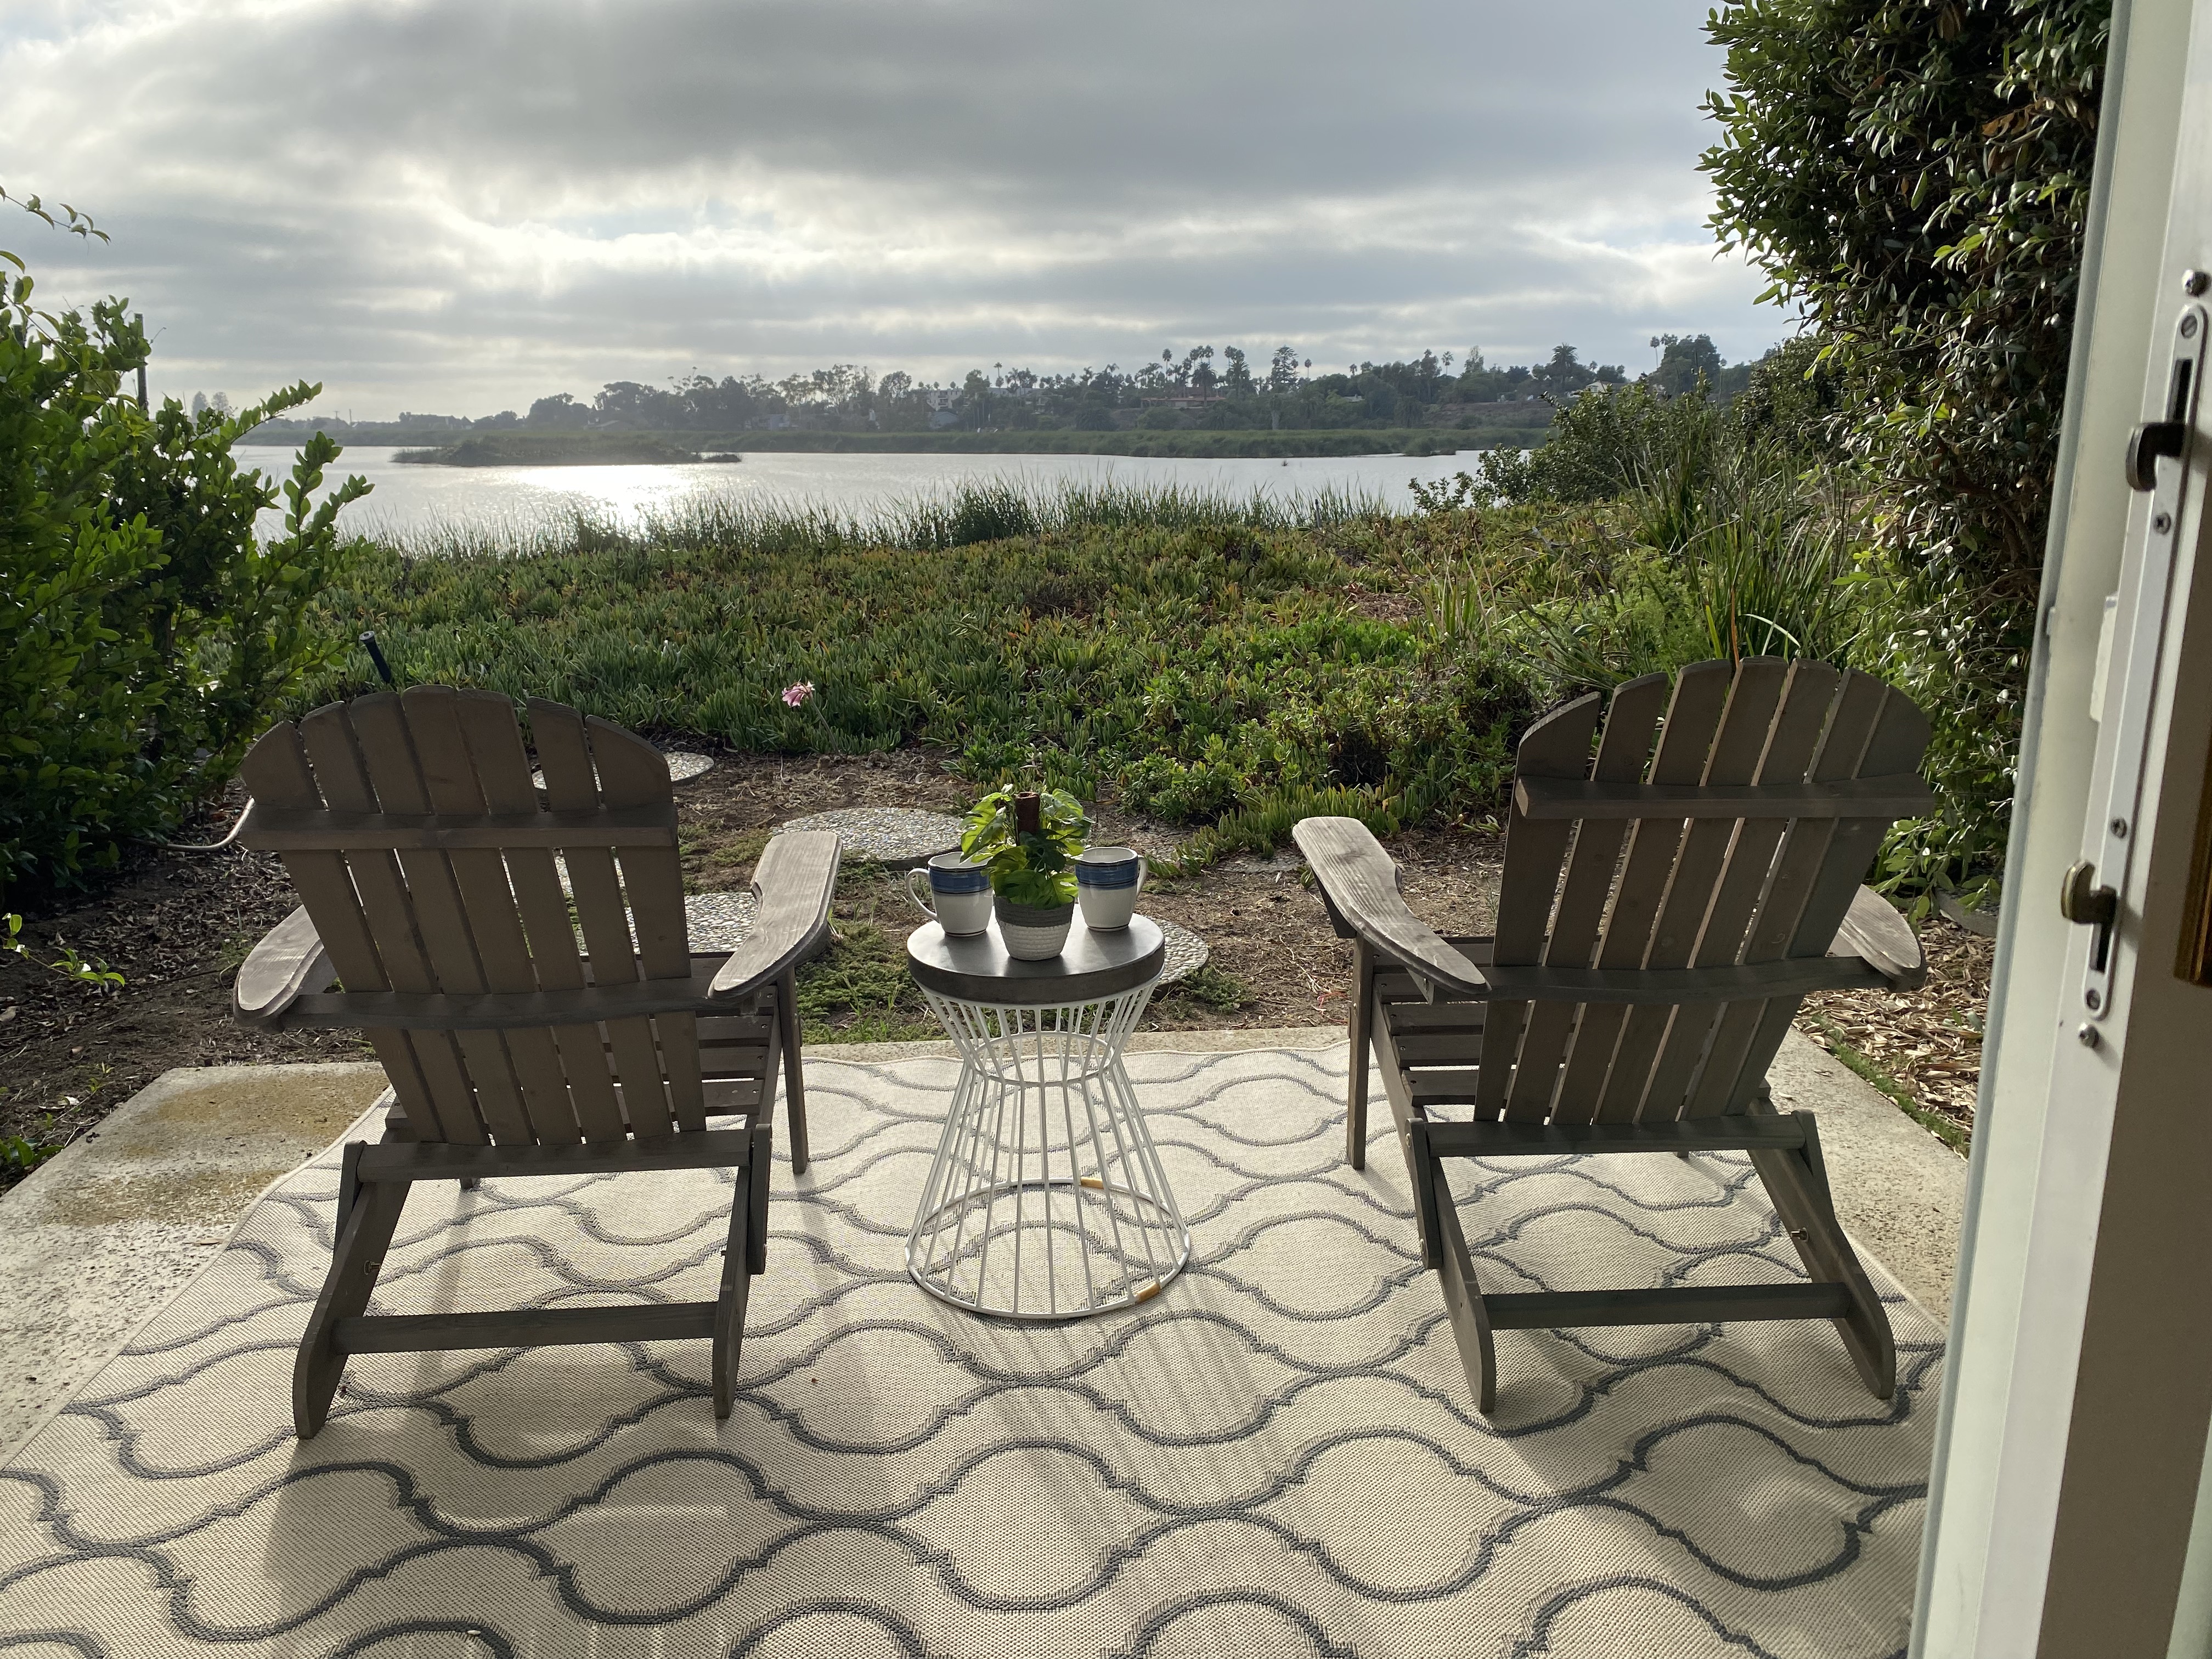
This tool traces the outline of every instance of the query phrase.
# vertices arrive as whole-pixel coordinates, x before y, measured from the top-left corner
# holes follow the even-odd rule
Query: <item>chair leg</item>
[[[1352,1005],[1349,1013],[1349,1071],[1346,1102],[1346,1159],[1354,1170],[1365,1168],[1370,1062],[1376,973],[1375,951],[1363,937],[1355,940],[1356,971]]]
[[[332,1340],[337,1322],[361,1315],[369,1300],[388,1245],[402,1213],[409,1188],[404,1183],[376,1182],[360,1184],[354,1174],[365,1143],[350,1143],[346,1151],[347,1164],[342,1179],[342,1198],[348,1199],[333,1251],[332,1265],[307,1324],[295,1361],[293,1392],[295,1431],[301,1441],[312,1438],[323,1426],[343,1374],[346,1356],[337,1349]]]
[[[1815,1280],[1841,1284],[1850,1296],[1851,1313],[1834,1322],[1851,1360],[1871,1392],[1879,1399],[1890,1400],[1895,1390],[1896,1364],[1893,1339],[1887,1313],[1836,1218],[1813,1113],[1792,1113],[1803,1127],[1806,1140],[1800,1151],[1753,1150],[1748,1154],[1809,1275]]]
[[[772,1135],[770,1125],[764,1116],[755,1127],[749,1167],[744,1176],[749,1186],[750,1221],[746,1235],[748,1273],[757,1274],[766,1270]]]
[[[754,1184],[750,1169],[736,1182],[728,1239],[726,1246],[712,1336],[712,1385],[714,1415],[719,1421],[731,1415],[748,1295],[752,1275],[750,1263]]]
[[[1428,1161],[1431,1182],[1436,1207],[1437,1267],[1443,1296],[1478,1413],[1486,1416],[1495,1408],[1496,1369],[1492,1329],[1441,1159]]]
[[[787,1119],[793,1174],[804,1174],[810,1162],[794,970],[787,972],[776,984],[777,1017],[781,1040]]]
[[[1425,1119],[1409,1118],[1401,1141],[1408,1171],[1424,1268],[1437,1268],[1442,1262],[1441,1212],[1450,1208],[1449,1201],[1439,1202],[1437,1194],[1449,1192],[1448,1185],[1442,1186],[1443,1164],[1431,1153]]]

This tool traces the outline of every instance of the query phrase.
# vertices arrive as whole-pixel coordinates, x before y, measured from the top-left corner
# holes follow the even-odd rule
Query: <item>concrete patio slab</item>
[[[4,1462],[70,1394],[212,1258],[260,1192],[342,1135],[382,1091],[381,1068],[369,1063],[184,1068],[164,1073],[88,1134],[0,1198],[0,1462]],[[1968,1165],[1810,1041],[1792,1032],[1771,1073],[1778,1107],[1815,1110],[1844,1227],[1938,1321],[1948,1318]],[[1346,1041],[1341,1026],[1150,1032],[1131,1039],[1131,1052],[1218,1053],[1260,1049],[1326,1050]],[[815,1045],[812,1058],[880,1062],[952,1054],[949,1042]]]
[[[384,1089],[383,1070],[374,1063],[185,1067],[166,1073],[0,1199],[0,1462],[218,1251],[258,1194],[340,1136]]]

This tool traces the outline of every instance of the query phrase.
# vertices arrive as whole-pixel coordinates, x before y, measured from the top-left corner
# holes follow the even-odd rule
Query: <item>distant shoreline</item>
[[[726,464],[747,453],[918,453],[1036,455],[1091,454],[1138,458],[1260,459],[1371,455],[1433,456],[1496,447],[1534,447],[1545,441],[1546,429],[1488,426],[1480,428],[1338,428],[1315,430],[1027,431],[885,433],[793,430],[709,434],[538,432],[404,434],[407,447],[394,459],[408,464],[454,466]],[[303,441],[313,429],[264,428],[241,441],[252,444],[291,446]],[[339,430],[330,434],[342,442],[373,441]]]

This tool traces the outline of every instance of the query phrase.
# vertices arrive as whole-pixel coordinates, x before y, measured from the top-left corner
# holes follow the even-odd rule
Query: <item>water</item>
[[[1362,456],[1276,459],[1170,459],[1089,455],[759,453],[735,464],[459,468],[395,463],[392,447],[350,447],[328,475],[331,482],[357,472],[375,485],[373,494],[345,509],[341,522],[357,532],[402,536],[444,526],[519,532],[569,523],[579,513],[629,526],[693,495],[826,505],[857,516],[949,491],[963,481],[1009,478],[1045,488],[1066,481],[1204,489],[1242,501],[1256,490],[1282,500],[1332,490],[1370,496],[1401,511],[1413,505],[1407,480],[1437,481],[1473,468],[1474,453],[1431,457]],[[283,450],[259,447],[240,456],[270,474],[282,474],[290,459]],[[281,516],[264,514],[264,534],[280,528]]]

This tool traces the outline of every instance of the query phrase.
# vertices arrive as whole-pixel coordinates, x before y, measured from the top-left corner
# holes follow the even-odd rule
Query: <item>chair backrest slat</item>
[[[1583,820],[1577,831],[1543,958],[1547,967],[1590,968],[1630,819]],[[1644,773],[1671,686],[1669,676],[1655,673],[1618,688],[1608,709],[1590,776],[1601,782],[1636,783]],[[1574,1003],[1544,1002],[1530,1006],[1504,1113],[1508,1119],[1539,1121],[1550,1112],[1577,1012]]]
[[[1736,827],[1733,820],[1691,820],[1681,841],[1643,966],[1656,969],[1688,967]],[[1740,665],[1701,782],[1735,786],[1753,782],[1771,730],[1788,665],[1777,659],[1752,659]],[[1632,1121],[1642,1109],[1651,1073],[1673,1014],[1668,1007],[1632,1007],[1615,1048],[1613,1067],[1597,1115],[1599,1121]]]
[[[412,928],[419,937],[439,990],[449,994],[479,994],[490,989],[471,929],[466,902],[448,854],[436,848],[402,848],[395,854],[410,901]],[[360,697],[346,710],[378,806],[386,811],[422,814],[434,811],[428,785],[417,759],[415,738],[400,694],[381,693]],[[549,1126],[534,1125],[524,1102],[522,1088],[501,1033],[479,1030],[453,1034],[473,1087],[477,1110],[491,1138],[499,1144],[528,1144]]]
[[[1745,944],[1743,960],[1751,964],[1787,959],[1816,878],[1826,865],[1838,821],[1809,819],[1795,822],[1775,860],[1773,873]],[[1750,1062],[1771,1006],[1781,1011],[1773,1041],[1778,1044],[1802,999],[1790,998],[1729,1005],[1714,1033],[1703,1071],[1686,1112],[1691,1116],[1745,1110],[1763,1079],[1774,1048],[1769,1047],[1753,1071]],[[1813,782],[1838,782],[1860,775],[1866,744],[1888,689],[1880,682],[1855,672],[1844,675],[1820,747],[1805,775]]]
[[[570,846],[533,835],[525,845],[318,848],[283,845],[285,862],[348,989],[459,996],[517,994],[691,977],[670,781],[659,751],[618,729],[550,703],[532,708],[552,808],[586,814],[624,807],[665,843]],[[461,1030],[369,1031],[416,1137],[460,1143],[563,1145],[706,1127],[696,1017],[681,1013],[575,1024]],[[264,736],[242,769],[258,804],[285,811],[482,817],[532,815],[538,805],[513,704],[495,694],[427,686],[329,707]],[[588,975],[559,874],[565,860],[590,956]]]
[[[1790,819],[1747,818],[1738,821],[1689,965],[1694,967],[1727,966],[1739,962],[1747,932],[1766,892],[1777,852],[1790,827]],[[1784,677],[1780,699],[1753,782],[1802,781],[1819,746],[1841,676],[1826,663],[1800,662],[1790,665]],[[1680,1115],[1691,1100],[1691,1083],[1699,1072],[1723,1005],[1677,1007],[1646,1085],[1646,1121],[1663,1121]]]
[[[299,850],[283,853],[282,860],[343,982],[372,992],[399,988],[388,977],[344,854],[335,851]],[[261,738],[241,761],[240,775],[257,803],[312,811],[324,805],[301,730],[286,721]],[[412,1034],[392,1030],[368,1034],[403,1112],[416,1123],[437,1122]]]
[[[1685,823],[1680,819],[1644,818],[1635,820],[1598,951],[1598,968],[1625,969],[1642,967],[1680,848]],[[1677,677],[1646,781],[1656,785],[1694,785],[1701,781],[1726,703],[1733,674],[1726,663],[1704,663],[1686,666]],[[1604,1102],[1614,1052],[1627,1019],[1626,1006],[1607,1005],[1583,1008],[1561,1073],[1554,1112],[1565,1122],[1595,1121]]]
[[[615,854],[606,847],[572,847],[563,855],[579,923],[582,929],[594,984],[629,983],[638,979],[638,966]],[[548,805],[555,811],[594,811],[604,804],[584,720],[573,708],[534,699],[530,707],[532,732],[545,780]],[[651,1019],[641,1016],[604,1022],[612,1073],[622,1084],[622,1107],[633,1133],[649,1135],[666,1134],[673,1127]]]
[[[624,848],[617,853],[643,979],[684,979],[690,973],[679,860],[672,850]],[[655,804],[672,799],[666,761],[653,746],[605,721],[588,717],[585,723],[605,804],[615,807]],[[704,1097],[696,1016],[679,1013],[653,1017],[669,1109],[678,1130],[692,1131],[704,1128]]]
[[[494,977],[519,981],[513,988],[554,990],[576,990],[584,985],[582,965],[552,848],[518,846],[504,851],[505,878],[523,935],[520,963],[501,960]],[[453,707],[487,810],[494,813],[535,811],[539,802],[510,701],[490,692],[454,693]],[[534,1085],[525,1080],[533,1121],[539,1116],[538,1094],[547,1089],[567,1089],[562,1109],[586,1140],[619,1139],[626,1133],[596,1024],[553,1028],[550,1035],[559,1069]]]
[[[427,994],[440,990],[438,976],[415,920],[416,903],[396,853],[368,849],[343,855],[393,991]],[[410,1128],[417,1136],[459,1144],[484,1144],[489,1137],[462,1046],[453,1033],[419,1033],[413,1039],[416,1059],[427,1088],[428,1116],[408,1114]],[[325,805],[333,811],[375,812],[379,805],[349,705],[332,705],[309,714],[300,726]]]
[[[1516,817],[1510,831],[1510,866],[1517,878],[1502,888],[1492,960],[1507,965],[1540,964],[1572,824],[1571,820],[1534,820]],[[1521,742],[1518,760],[1532,776],[1584,776],[1602,700],[1591,693],[1566,704],[1534,723]],[[1492,1001],[1487,1007],[1485,1041],[1502,1060],[1516,1053],[1530,1005],[1525,1002]],[[1484,1066],[1476,1077],[1476,1115],[1491,1119],[1504,1115],[1510,1092],[1511,1072],[1509,1065]]]
[[[1678,820],[1642,818],[1633,822],[1597,953],[1597,967],[1625,969],[1641,966],[1679,848],[1684,823]],[[1732,678],[1725,664],[1699,664],[1685,669],[1676,678],[1646,781],[1661,785],[1695,784],[1702,775]],[[1594,1121],[1603,1100],[1613,1054],[1627,1017],[1625,1005],[1583,1006],[1565,1054],[1555,1098],[1554,1113],[1563,1122]]]
[[[1497,961],[1533,963],[1523,933],[1533,914],[1549,919],[1541,960],[1548,967],[1664,970],[1725,968],[1824,955],[1889,824],[1895,789],[1868,816],[1794,819],[1683,816],[1681,799],[1653,793],[1649,812],[1622,817],[1615,798],[1600,818],[1544,820],[1516,811],[1510,824]],[[1793,994],[1750,1001],[1637,1004],[1490,1004],[1476,1099],[1498,1098],[1510,1117],[1569,1122],[1660,1121],[1747,1108],[1802,999]],[[1679,675],[1645,781],[1648,787],[1731,788],[1900,777],[1916,769],[1929,735],[1926,720],[1900,693],[1821,664],[1753,659],[1690,665]],[[1622,686],[1587,775],[1614,797],[1650,744],[1657,690],[1649,679]],[[1565,880],[1552,906],[1564,848],[1541,830],[1547,822],[1575,823]],[[1571,776],[1548,741],[1526,775]],[[1505,936],[1509,903],[1518,929],[1508,957]],[[1501,1033],[1498,1008],[1513,1010]]]
[[[534,991],[538,985],[505,859],[499,849],[453,849],[443,854],[462,899],[467,927],[485,989],[493,993]],[[434,812],[479,814],[489,809],[477,757],[471,752],[460,721],[460,694],[449,687],[413,687],[402,695],[402,707],[418,768]],[[519,1029],[505,1032],[507,1057],[533,1138],[543,1145],[574,1144],[581,1138],[553,1033],[548,1029]]]
[[[1815,872],[1786,955],[1798,957],[1823,954],[1842,921],[1890,828],[1888,820],[1844,820],[1835,825],[1820,866]],[[1870,732],[1856,762],[1855,775],[1877,775],[1917,770],[1931,732],[1925,714],[1903,693],[1869,679],[1882,694]],[[1746,1102],[1759,1086],[1790,1025],[1801,999],[1775,999],[1765,1006],[1733,1093]],[[1868,679],[1854,673],[1847,681]]]

